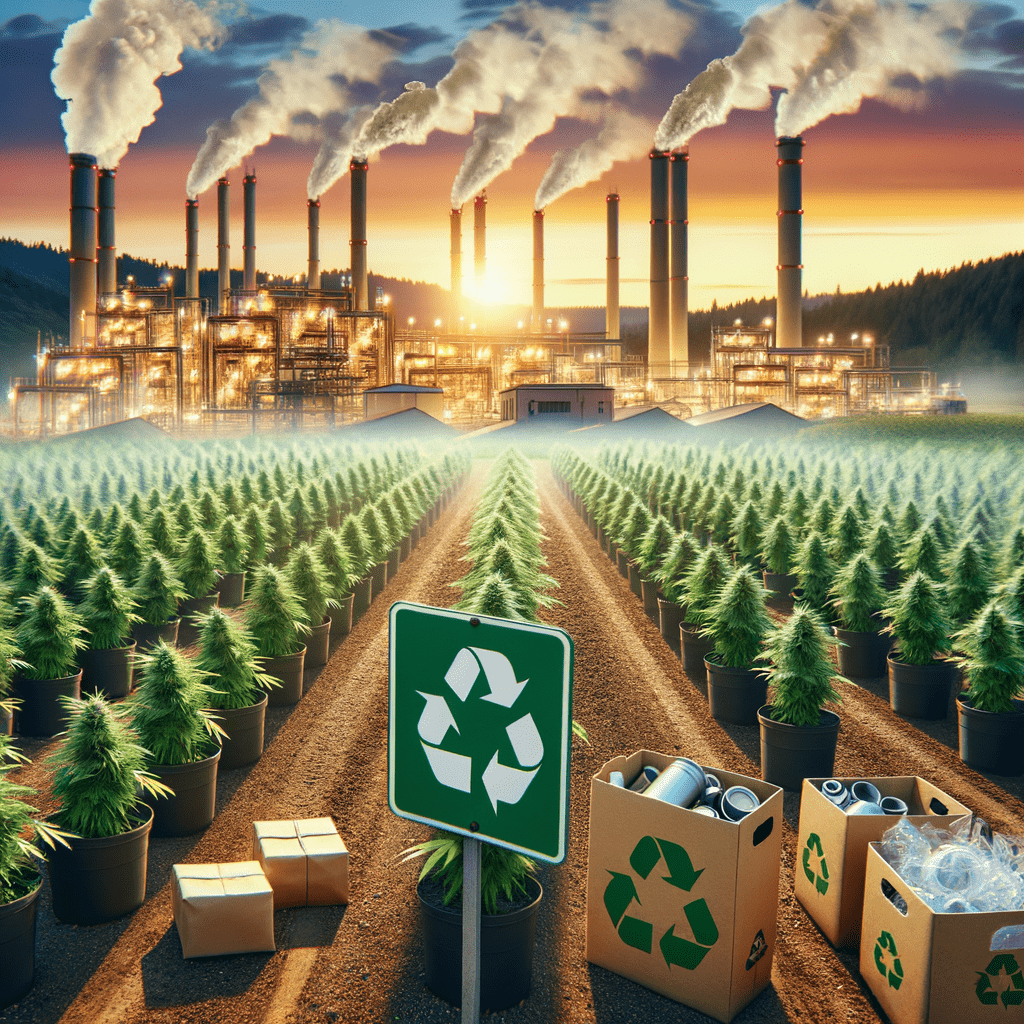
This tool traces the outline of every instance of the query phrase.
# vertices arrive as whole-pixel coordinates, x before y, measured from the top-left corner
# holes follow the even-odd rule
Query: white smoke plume
[[[602,128],[597,136],[587,139],[577,147],[556,152],[538,188],[534,202],[534,209],[543,209],[569,191],[596,180],[617,161],[633,159],[647,152],[652,126],[649,121],[620,108],[609,108],[604,112]]]
[[[779,136],[794,136],[832,113],[855,110],[867,95],[905,105],[907,94],[893,84],[904,73],[929,78],[955,70],[957,49],[948,37],[962,26],[970,6],[954,2],[925,7],[900,0],[821,0],[812,8],[797,0],[786,0],[775,7],[755,14],[742,26],[743,41],[735,54],[714,61],[674,98],[655,135],[655,147],[664,151],[684,145],[701,129],[725,123],[731,109],[762,109],[771,104],[771,87],[788,90],[779,103],[776,131]]]
[[[318,199],[338,180],[346,173],[353,155],[353,147],[361,129],[374,112],[374,106],[364,105],[350,110],[342,117],[340,123],[334,126],[323,125],[323,138],[307,179],[307,194],[309,199]]]
[[[65,29],[61,47],[56,51],[51,76],[57,96],[69,103],[62,117],[68,151],[93,154],[102,168],[115,168],[145,127],[153,122],[163,100],[156,79],[181,70],[180,55],[185,48],[214,48],[222,35],[222,27],[210,8],[205,10],[191,0],[92,0],[89,15]]]
[[[458,207],[508,168],[534,138],[551,130],[558,117],[577,114],[584,105],[583,95],[594,90],[610,95],[637,87],[644,73],[638,54],[676,54],[692,28],[692,19],[660,0],[608,0],[594,3],[581,15],[531,6],[524,11],[531,37],[540,40],[538,56],[529,74],[509,78],[506,97],[499,113],[482,121],[475,130],[473,142],[456,177],[451,194],[452,207]]]
[[[372,37],[365,29],[332,20],[321,21],[304,36],[299,47],[287,58],[272,60],[258,82],[259,94],[237,110],[229,120],[219,120],[207,129],[207,137],[188,175],[185,192],[193,198],[208,188],[230,168],[236,166],[257,147],[266,143],[275,135],[306,134],[306,127],[295,120],[298,115],[309,114],[322,119],[334,113],[347,111],[351,105],[350,93],[343,80],[374,82],[395,52],[390,46]]]

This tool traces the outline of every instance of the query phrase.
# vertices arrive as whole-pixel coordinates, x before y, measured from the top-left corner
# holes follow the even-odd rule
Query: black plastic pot
[[[642,591],[642,582],[639,565],[631,559],[628,559],[627,572],[627,577],[631,590],[636,597],[642,600],[643,596]]]
[[[680,656],[680,637],[679,628],[684,620],[684,610],[679,604],[658,597],[659,626],[662,637],[676,655]]]
[[[79,698],[82,672],[79,668],[76,674],[54,679],[32,680],[16,675],[13,682],[12,696],[22,701],[15,714],[14,727],[21,735],[45,737],[56,735],[67,727],[67,717],[59,699],[62,695]]]
[[[136,642],[136,650],[139,655],[152,647],[161,639],[169,646],[176,646],[180,624],[180,618],[176,618],[160,626],[156,626],[141,622],[134,624],[131,631],[131,636]]]
[[[0,734],[9,736],[13,735],[13,712],[0,707]]]
[[[233,608],[243,604],[246,573],[243,571],[238,573],[223,573],[218,584],[219,601],[220,607]]]
[[[154,813],[152,832],[154,837],[177,837],[191,835],[206,828],[213,820],[215,814],[217,770],[222,751],[218,748],[214,754],[202,760],[182,765],[170,765],[150,764],[149,769],[159,780],[174,791],[173,797],[143,797],[152,806]]]
[[[956,669],[952,663],[937,659],[925,665],[911,665],[889,655],[887,659],[889,681],[890,703],[894,712],[905,717],[939,720],[946,718],[952,686],[956,676]]]
[[[629,577],[629,560],[628,556],[624,550],[616,545],[614,557],[618,571],[627,581]]]
[[[78,654],[78,659],[82,669],[81,690],[87,693],[102,691],[109,698],[121,698],[127,696],[131,688],[133,675],[134,657],[137,644],[134,640],[129,646],[104,650],[83,649]]]
[[[705,657],[704,662],[707,674],[709,707],[712,715],[716,720],[733,724],[754,726],[758,724],[758,710],[765,705],[767,698],[767,677],[764,671],[748,667],[734,668],[719,664]]]
[[[37,901],[41,886],[41,881],[32,892],[12,902],[0,905],[0,962],[3,966],[0,976],[0,1009],[15,1003],[31,989],[33,983]]]
[[[529,904],[508,914],[481,914],[480,984],[480,1010],[497,1011],[517,1004],[530,996],[536,917],[542,895],[541,884],[531,879],[527,884],[534,897]],[[422,924],[424,936],[425,976],[427,986],[439,996],[455,1006],[461,1004],[462,966],[462,913],[427,901],[418,887]]]
[[[178,632],[178,642],[180,646],[186,647],[196,643],[199,637],[199,626],[191,620],[193,616],[207,613],[213,608],[218,606],[220,595],[216,590],[199,598],[187,598],[179,601],[178,612],[181,620]]]
[[[404,562],[410,556],[412,548],[411,539],[408,535],[400,540],[399,553],[399,563]]]
[[[259,703],[236,709],[215,709],[214,713],[220,726],[226,734],[222,739],[221,757],[219,763],[219,770],[229,770],[246,766],[255,763],[262,754],[264,742],[265,715],[269,697],[265,695]]]
[[[387,561],[378,562],[371,570],[370,575],[372,583],[371,595],[370,599],[372,603],[383,591],[387,582]]]
[[[357,582],[353,587],[352,625],[359,620],[362,616],[368,610],[372,595],[371,588],[371,577],[367,575]]]
[[[659,608],[658,604],[659,600],[658,595],[659,589],[657,584],[654,580],[641,579],[641,595],[645,613],[656,623],[660,622]]]
[[[141,823],[129,831],[113,837],[69,839],[70,849],[59,844],[47,853],[47,866],[50,882],[54,913],[58,920],[69,924],[88,925],[111,921],[137,909],[145,900],[148,841],[153,821],[152,809],[144,805],[140,810]]]
[[[299,702],[303,692],[303,676],[306,647],[304,646],[293,654],[262,659],[264,672],[278,680],[283,684],[268,691],[269,706],[289,706]]]
[[[840,673],[849,678],[862,678],[869,679],[885,677],[887,671],[887,658],[892,645],[892,636],[875,631],[869,632],[852,631],[833,626],[833,632],[840,643],[838,647],[838,660]]]
[[[797,726],[775,721],[772,717],[772,705],[766,705],[757,711],[760,730],[762,779],[788,790],[799,791],[805,778],[829,777],[833,774],[835,755],[840,722],[839,715],[822,709],[817,726]]]
[[[712,639],[701,636],[699,631],[702,627],[688,623],[682,623],[679,628],[681,655],[684,671],[691,681],[700,688],[707,689],[707,675],[704,659],[713,650],[714,644]]]
[[[386,562],[386,582],[389,583],[397,573],[400,565],[400,553],[399,548],[394,548],[388,555]]]
[[[763,573],[763,583],[766,590],[776,593],[783,597],[789,597],[792,591],[797,587],[800,578],[795,574],[781,574],[771,573],[766,570]]]
[[[327,664],[329,657],[329,645],[330,633],[332,618],[326,615],[319,625],[312,627],[306,641],[306,652],[304,668],[319,668]]]
[[[1015,711],[1000,713],[987,712],[975,709],[964,695],[956,700],[958,716],[959,748],[961,760],[973,769],[1004,776],[1024,776],[1024,701],[1014,699]]]
[[[333,609],[331,617],[330,643],[337,643],[350,633],[353,624],[354,592],[341,598],[339,606]]]

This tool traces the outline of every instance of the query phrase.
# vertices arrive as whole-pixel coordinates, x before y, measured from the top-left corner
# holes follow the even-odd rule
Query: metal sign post
[[[482,845],[479,840],[468,837],[463,840],[463,928],[462,951],[462,997],[461,1016],[462,1024],[479,1024],[480,1002],[481,893],[482,887]]]

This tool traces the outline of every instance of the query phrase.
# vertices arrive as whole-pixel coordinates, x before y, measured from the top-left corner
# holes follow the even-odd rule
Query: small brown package
[[[262,866],[273,889],[275,908],[302,906],[347,904],[349,900],[348,869],[349,854],[330,816],[311,819],[254,822],[253,856]]]
[[[260,865],[254,861],[235,863],[211,864],[174,864],[172,870],[172,907],[185,959],[226,954],[275,950],[272,889]]]

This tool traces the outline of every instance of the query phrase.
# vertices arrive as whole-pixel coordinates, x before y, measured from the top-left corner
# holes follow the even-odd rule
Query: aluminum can
[[[696,813],[706,817],[718,819],[720,816],[715,808],[707,805],[702,804],[691,808]]]
[[[748,788],[741,786],[734,786],[724,791],[721,797],[719,810],[721,816],[729,820],[738,821],[761,805],[756,795]]]
[[[609,783],[614,786],[622,788],[625,788],[625,783],[623,773],[619,771],[611,771],[609,774]]]
[[[644,795],[683,807],[691,807],[699,801],[707,786],[706,774],[700,765],[688,758],[677,758],[674,762],[664,769],[646,790]]]

